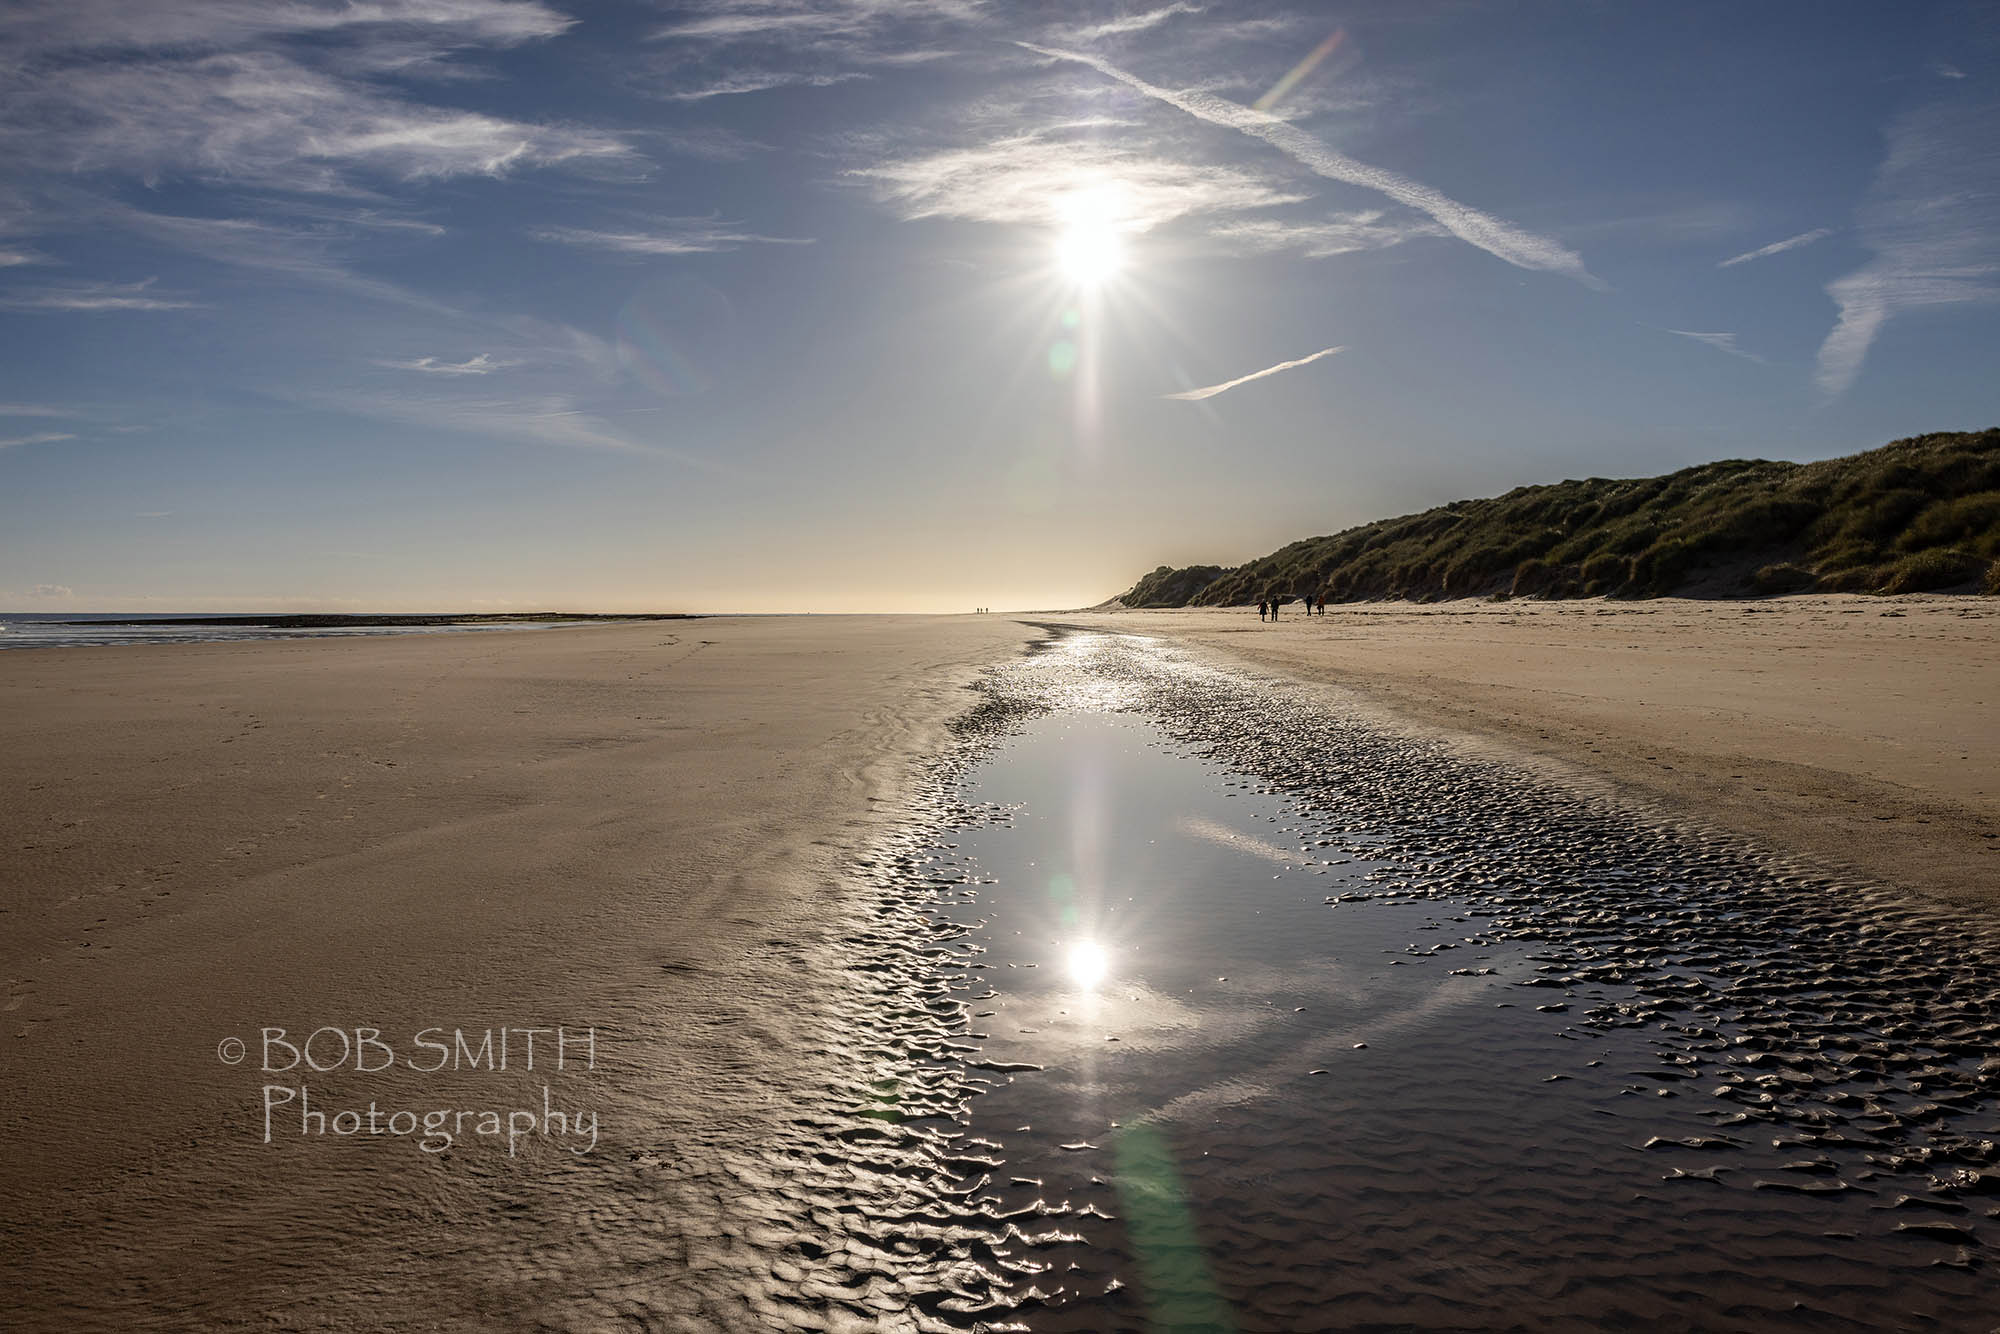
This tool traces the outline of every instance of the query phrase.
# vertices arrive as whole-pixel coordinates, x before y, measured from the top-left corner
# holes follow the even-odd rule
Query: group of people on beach
[[[1279,609],[1289,598],[1273,595],[1260,600],[1258,605],[1260,621],[1267,620],[1274,621],[1278,619]],[[1305,615],[1310,616],[1314,613],[1315,604],[1319,615],[1325,615],[1326,598],[1323,592],[1315,598],[1310,595],[1302,595],[1297,599],[1302,603]]]

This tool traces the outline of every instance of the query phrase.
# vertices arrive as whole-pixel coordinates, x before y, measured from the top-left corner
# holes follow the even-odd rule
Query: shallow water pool
[[[1582,962],[1572,906],[1550,889],[1545,932],[1519,892],[1503,905],[1412,881],[1408,862],[1357,854],[1409,842],[1411,810],[1376,799],[1373,829],[1301,792],[1245,775],[1126,698],[1109,710],[1067,708],[1032,719],[970,774],[966,797],[1011,811],[1007,821],[961,831],[941,861],[968,873],[942,906],[978,949],[969,994],[987,1092],[971,1102],[971,1133],[994,1149],[985,1193],[1064,1236],[1035,1248],[1036,1275],[1016,1316],[1032,1329],[1675,1328],[1990,1328],[1997,1318],[1977,1236],[1994,1225],[1976,1201],[1910,1187],[1867,1156],[1886,1142],[1838,1135],[1823,1118],[1758,1117],[1756,1074],[1789,1069],[1716,1007],[1662,997],[1658,966],[1630,979]],[[1619,874],[1559,837],[1517,852],[1551,881]],[[1761,937],[1746,930],[1744,959],[1684,960],[1689,989],[1724,987]],[[1810,1070],[1799,1076],[1828,1110],[1860,1094]],[[1950,1109],[1992,1122],[1991,1100]],[[1147,653],[1143,646],[1099,643],[1096,653]]]

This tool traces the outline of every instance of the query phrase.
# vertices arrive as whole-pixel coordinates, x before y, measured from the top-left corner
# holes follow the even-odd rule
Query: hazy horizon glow
[[[1092,605],[1159,564],[1233,563],[1362,521],[1566,476],[1651,474],[1721,457],[1826,458],[1928,430],[1975,429],[2000,420],[1990,350],[2000,339],[2000,25],[1977,3],[1775,3],[1737,10],[1333,4],[909,4],[879,0],[524,0],[238,1],[15,0],[0,25],[0,609],[35,611],[947,611]]]

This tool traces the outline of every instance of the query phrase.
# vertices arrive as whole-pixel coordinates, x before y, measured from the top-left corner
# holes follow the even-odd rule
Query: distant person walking
[[[1270,600],[1271,618],[1274,623],[1278,618],[1280,600],[1275,594]]]
[[[1258,606],[1260,622],[1264,621],[1267,617],[1268,605],[1267,601],[1260,599]]]
[[[1319,594],[1317,601],[1318,614],[1323,617],[1325,611],[1326,599],[1325,592]]]

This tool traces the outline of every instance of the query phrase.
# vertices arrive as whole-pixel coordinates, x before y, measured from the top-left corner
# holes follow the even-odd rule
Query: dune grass
[[[1729,460],[1644,479],[1588,479],[1519,488],[1494,498],[1467,500],[1294,543],[1234,569],[1205,566],[1155,569],[1120,598],[1128,606],[1240,605],[1268,597],[1325,597],[1330,601],[1527,596],[1734,597],[1817,591],[1891,594],[1935,590],[2000,593],[2000,427],[1977,432],[1932,434],[1905,439],[1857,455],[1811,463]]]

